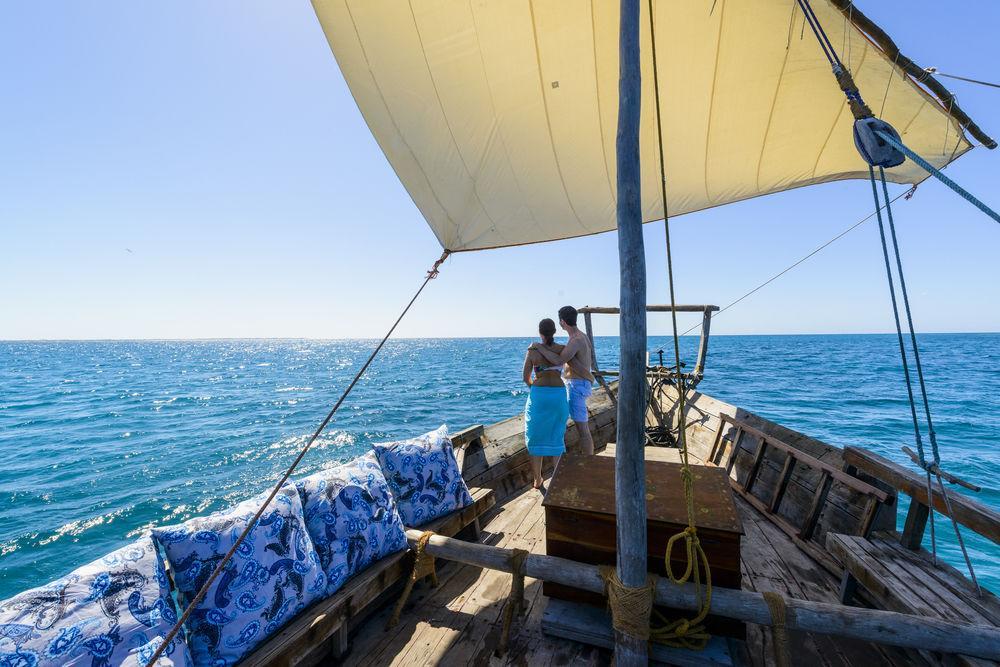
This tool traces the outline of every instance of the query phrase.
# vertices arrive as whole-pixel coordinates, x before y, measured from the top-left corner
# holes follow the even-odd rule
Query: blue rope
[[[877,187],[874,169],[869,166],[871,184],[874,198],[888,284],[890,289],[891,300],[903,368],[914,430],[915,442],[921,467],[926,470],[927,466],[913,391],[912,384],[900,319],[895,286],[890,263],[888,247]]]
[[[927,422],[928,434],[931,445],[934,465],[940,465],[940,459],[935,431],[933,425],[929,403],[911,312],[894,223],[884,169],[879,166],[879,175],[881,180],[883,193],[886,204],[886,211],[893,247],[908,326],[918,380]],[[897,315],[897,328],[898,326],[898,313]]]
[[[1000,215],[973,195],[960,186],[919,155],[886,133],[882,132],[876,132],[881,138],[902,152],[926,171],[935,177],[995,221],[1000,223]]]

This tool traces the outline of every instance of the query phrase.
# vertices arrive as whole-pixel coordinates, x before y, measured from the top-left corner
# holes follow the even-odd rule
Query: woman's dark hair
[[[554,320],[547,318],[540,320],[538,327],[539,334],[543,336],[547,345],[552,345],[554,341],[554,335],[556,331]]]

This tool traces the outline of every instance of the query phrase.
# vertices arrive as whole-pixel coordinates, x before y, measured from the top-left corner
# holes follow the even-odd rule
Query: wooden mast
[[[620,379],[617,410],[617,439],[615,483],[617,524],[617,575],[625,587],[644,587],[647,577],[647,556],[644,456],[644,423],[646,404],[645,358],[646,350],[646,282],[641,212],[639,137],[641,90],[639,47],[640,0],[620,0],[620,54],[619,107],[616,145],[617,159],[617,218],[620,270]],[[648,664],[647,640],[615,631],[615,662],[621,667]]]

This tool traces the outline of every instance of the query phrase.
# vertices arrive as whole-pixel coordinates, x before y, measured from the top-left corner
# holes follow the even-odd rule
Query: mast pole
[[[637,588],[647,585],[647,548],[644,455],[644,425],[647,394],[645,375],[646,329],[646,281],[641,209],[639,140],[641,85],[639,40],[640,0],[620,0],[620,45],[619,106],[616,144],[617,160],[617,217],[620,269],[620,379],[617,412],[617,438],[615,483],[617,524],[617,576],[624,587]],[[648,664],[647,640],[615,629],[615,663],[621,667]]]

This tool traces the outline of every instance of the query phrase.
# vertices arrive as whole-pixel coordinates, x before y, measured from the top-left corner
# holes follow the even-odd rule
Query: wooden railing
[[[864,473],[911,497],[911,501],[900,542],[909,549],[916,550],[920,547],[928,519],[930,507],[940,513],[951,517],[956,521],[995,543],[1000,544],[1000,513],[966,495],[949,490],[948,495],[952,512],[948,512],[948,503],[938,489],[932,487],[929,499],[926,478],[923,474],[908,469],[882,456],[861,448],[846,447],[844,451],[845,464],[851,469]]]
[[[855,534],[866,536],[870,533],[881,505],[892,505],[895,500],[894,496],[751,426],[747,423],[726,414],[720,414],[720,423],[708,461],[717,465],[724,465],[731,474],[741,450],[753,456],[747,475],[742,482],[731,476],[729,481],[736,491],[822,564],[832,566],[832,560],[815,542],[811,542],[833,482],[836,482],[868,497]],[[801,526],[796,527],[778,513],[794,471],[799,466],[805,466],[821,473],[814,494]],[[770,449],[783,453],[785,460],[773,490],[767,502],[752,493],[758,480],[766,452]],[[758,440],[756,451],[740,448],[740,440],[745,433]],[[726,424],[732,425],[733,431],[729,439],[723,437]]]

